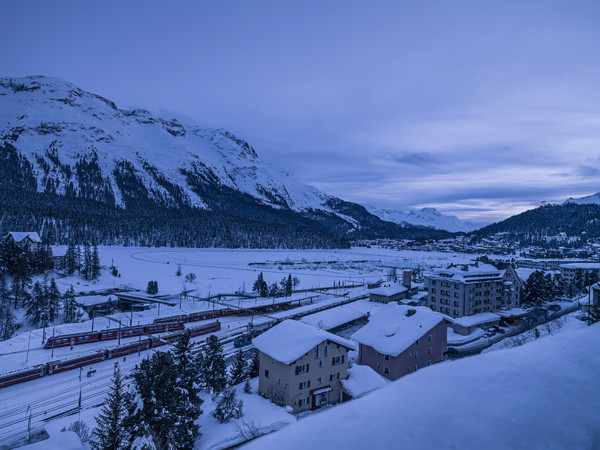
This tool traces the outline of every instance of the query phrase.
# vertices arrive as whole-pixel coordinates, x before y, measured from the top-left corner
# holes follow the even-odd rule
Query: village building
[[[595,274],[596,276],[600,275],[600,263],[572,263],[560,265],[560,273],[563,280],[567,284],[571,283],[575,283],[579,279],[584,280],[586,275]]]
[[[411,277],[412,273],[409,271],[403,271],[403,279],[402,283],[394,283],[389,286],[383,286],[369,291],[370,301],[378,302],[382,303],[397,302],[405,299],[409,299],[418,293],[418,285],[411,281]]]
[[[342,398],[342,386],[340,381],[348,377],[348,352],[356,347],[351,341],[304,323],[287,319],[254,339],[253,343],[260,353],[259,394],[282,406],[287,405],[293,408],[294,412],[300,412],[340,402]]]
[[[28,249],[31,251],[36,251],[40,249],[42,245],[42,240],[37,232],[9,232],[7,236],[6,235],[3,242],[12,242],[21,249]]]
[[[425,307],[414,307],[391,303],[375,311],[371,316],[368,324],[353,334],[351,338],[359,343],[359,352],[358,363],[370,367],[379,374],[392,381],[420,369],[444,360],[447,347],[447,328],[448,318]]]
[[[523,290],[523,283],[512,266],[508,264],[500,264],[496,266],[476,262],[476,264],[452,265],[445,269],[435,269],[424,278],[429,296],[422,302],[425,306],[454,318],[487,312],[494,312],[502,309],[507,310],[520,307]]]

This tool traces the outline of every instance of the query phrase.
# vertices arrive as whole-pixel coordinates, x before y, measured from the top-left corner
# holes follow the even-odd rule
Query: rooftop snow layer
[[[307,417],[284,429],[247,443],[246,450],[273,448],[280,450],[305,449],[526,449],[593,449],[600,441],[598,426],[600,422],[600,390],[592,387],[600,372],[600,360],[597,349],[600,338],[600,323],[589,327],[539,339],[520,347],[488,353],[424,368],[366,396]]]
[[[373,303],[362,300],[358,300],[358,301],[316,313],[306,316],[301,319],[302,322],[312,326],[326,330],[330,330],[342,325],[367,316],[370,309],[376,309],[378,305],[373,305]],[[372,307],[368,309],[361,305],[355,304],[360,302],[361,303],[366,303]]]
[[[38,243],[42,243],[42,241],[37,232],[9,232],[9,235],[13,237],[14,241],[18,243],[22,241],[26,238],[30,238],[32,242]]]
[[[490,322],[499,321],[500,315],[494,313],[488,312],[481,313],[453,319],[455,323],[464,327],[469,327],[478,325]]]
[[[445,317],[425,307],[414,307],[390,303],[382,307],[372,314],[368,324],[352,335],[352,339],[362,344],[370,346],[380,353],[393,356],[397,356],[409,347],[417,340],[442,321]],[[408,310],[416,310],[415,314],[408,316]]]
[[[348,371],[348,379],[341,380],[344,390],[347,392],[355,399],[363,396],[375,390],[385,387],[390,382],[377,373],[369,366],[354,364]]]
[[[289,319],[282,322],[254,339],[253,344],[258,350],[283,363],[290,364],[324,341],[328,340],[353,350],[356,348],[355,344],[345,339],[323,330],[318,329],[310,325]]]

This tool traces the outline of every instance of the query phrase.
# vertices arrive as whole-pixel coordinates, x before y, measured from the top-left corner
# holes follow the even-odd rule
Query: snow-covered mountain
[[[0,187],[17,187],[30,191],[98,202],[121,211],[138,212],[157,207],[181,211],[202,211],[237,217],[249,223],[256,221],[268,225],[275,223],[311,229],[338,237],[410,237],[410,230],[383,221],[367,212],[363,207],[328,195],[296,179],[287,173],[262,160],[249,144],[226,130],[202,128],[192,124],[158,117],[145,110],[121,110],[111,101],[56,78],[33,76],[21,78],[0,78],[0,140],[5,166],[0,172]],[[426,235],[427,230],[415,229],[417,235]]]
[[[564,202],[563,204],[573,203],[576,204],[599,204],[600,206],[600,192],[587,196],[579,198],[575,198],[571,197]]]
[[[371,206],[366,206],[368,211],[384,220],[396,223],[400,225],[407,224],[429,227],[440,230],[444,230],[452,232],[469,232],[483,227],[486,224],[466,221],[450,215],[444,215],[434,208],[424,208],[416,211],[412,210],[407,213],[396,210],[388,209],[382,209]]]

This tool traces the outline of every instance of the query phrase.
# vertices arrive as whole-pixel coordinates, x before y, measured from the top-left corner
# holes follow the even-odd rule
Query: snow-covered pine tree
[[[202,413],[201,408],[203,401],[199,396],[200,386],[197,381],[199,377],[200,368],[198,367],[197,362],[192,353],[193,345],[190,341],[190,334],[187,330],[177,342],[173,350],[174,366],[177,376],[175,393],[177,397],[176,404],[176,415],[178,419],[173,428],[169,437],[169,442],[174,448],[189,449],[193,448],[196,439],[200,436],[199,427],[195,422]]]
[[[83,248],[83,263],[81,269],[81,275],[87,280],[91,279],[92,271],[92,255],[90,245],[86,243]]]
[[[133,408],[129,412],[126,422],[132,433],[133,438],[150,438],[156,449],[169,449],[169,439],[172,435],[172,431],[178,422],[177,411],[177,396],[173,395],[177,388],[176,378],[177,374],[174,368],[174,359],[171,352],[157,352],[149,359],[144,359],[139,366],[136,366],[132,374],[133,383],[136,391]]]
[[[72,285],[65,293],[63,297],[64,319],[65,323],[72,323],[78,321],[77,312],[77,307],[75,303],[75,291]]]
[[[16,319],[12,310],[10,302],[10,298],[6,278],[4,275],[0,274],[0,341],[4,341],[11,338],[17,328]]]
[[[98,279],[100,275],[101,271],[101,266],[99,254],[98,250],[97,245],[94,245],[91,254],[91,279]]]
[[[245,358],[242,351],[240,350],[236,353],[236,358],[230,368],[229,384],[232,386],[236,385],[242,382],[247,378],[248,372],[248,366]]]
[[[258,293],[261,297],[266,297],[268,294],[268,286],[266,282],[267,281],[264,281],[263,273],[261,271],[253,285],[253,291]]]
[[[252,378],[259,376],[260,366],[260,357],[258,352],[254,352],[252,356],[251,363],[250,361],[249,377]]]
[[[237,398],[235,389],[230,387],[226,389],[218,395],[212,398],[216,404],[215,409],[212,414],[220,423],[227,423],[232,418],[239,419],[243,414],[242,410],[243,406],[243,402]]]
[[[202,375],[208,390],[213,393],[221,392],[227,385],[226,364],[222,346],[218,338],[211,334],[206,340],[206,342],[203,353],[203,360]]]
[[[59,315],[59,305],[61,294],[57,287],[56,283],[54,278],[51,278],[47,290],[48,319],[49,322],[54,322]]]
[[[124,421],[127,413],[127,398],[124,391],[123,380],[118,364],[115,364],[113,380],[110,390],[100,413],[96,418],[97,425],[92,434],[91,446],[95,449],[102,450],[119,450],[128,448],[130,440],[129,431],[124,425]]]
[[[33,326],[42,327],[47,325],[47,310],[46,312],[47,305],[45,293],[43,287],[38,280],[33,286],[31,298],[27,305],[26,316],[28,320]]]

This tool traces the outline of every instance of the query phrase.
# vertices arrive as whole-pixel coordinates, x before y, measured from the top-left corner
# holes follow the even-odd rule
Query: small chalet
[[[38,251],[42,245],[42,241],[37,232],[9,232],[7,236],[4,239],[5,242],[12,242],[21,249],[25,249],[27,248],[32,251]]]
[[[447,346],[447,326],[448,318],[425,307],[414,307],[391,303],[375,311],[371,316],[368,324],[353,334],[352,339],[359,343],[359,353],[358,364],[369,366],[379,374],[392,381],[421,368],[444,360]]]
[[[291,406],[296,413],[340,402],[342,398],[342,385],[339,381],[348,377],[348,352],[355,349],[355,345],[346,339],[304,323],[292,320],[285,320],[253,340],[253,343],[260,353],[260,368],[258,392],[263,396],[270,399],[276,404]]]
[[[370,291],[369,293],[371,301],[383,303],[395,302],[406,299],[409,299],[418,293],[418,285],[411,281],[411,272],[406,270],[403,274],[403,280],[402,284],[394,283],[390,286],[383,286]]]

